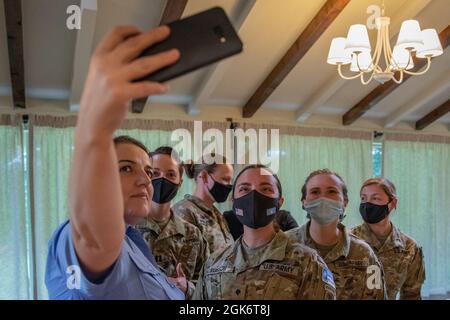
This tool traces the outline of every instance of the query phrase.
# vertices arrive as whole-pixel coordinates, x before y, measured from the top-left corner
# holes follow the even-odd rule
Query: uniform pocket
[[[223,287],[222,284],[222,274],[213,269],[213,271],[206,271],[203,280],[203,285],[207,294],[207,299],[210,300],[220,300],[224,299],[222,292]]]
[[[196,265],[199,259],[200,245],[199,241],[195,240],[191,240],[185,242],[179,253],[178,263],[182,263],[187,279],[192,279],[194,275]]]
[[[297,297],[297,293],[299,289],[297,283],[291,280],[276,273],[274,273],[268,281],[265,289],[264,296],[264,300],[295,300]]]

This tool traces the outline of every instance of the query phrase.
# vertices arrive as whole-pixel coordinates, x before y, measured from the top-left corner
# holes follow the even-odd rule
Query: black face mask
[[[253,229],[256,229],[267,226],[276,216],[279,209],[278,206],[279,198],[274,198],[268,197],[254,190],[249,193],[234,200],[233,203],[233,210],[236,216],[241,223]]]
[[[154,190],[152,201],[156,203],[161,204],[169,202],[176,196],[179,187],[180,186],[164,178],[158,178],[152,180],[152,183]]]
[[[210,176],[214,183],[213,187],[210,189],[208,189],[210,193],[216,202],[220,203],[225,202],[228,197],[228,196],[232,189],[232,185],[227,185],[217,182]]]
[[[389,215],[389,209],[387,204],[385,205],[378,205],[368,202],[364,202],[366,203],[361,203],[360,206],[359,210],[362,217],[365,222],[370,224],[374,224],[379,222]]]

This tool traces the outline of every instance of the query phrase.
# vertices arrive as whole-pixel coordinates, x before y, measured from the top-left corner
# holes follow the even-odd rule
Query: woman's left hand
[[[182,269],[182,267],[181,263],[178,263],[176,269],[177,273],[177,277],[173,278],[174,277],[169,277],[169,280],[179,288],[183,293],[187,294],[188,290],[188,282],[184,273]]]

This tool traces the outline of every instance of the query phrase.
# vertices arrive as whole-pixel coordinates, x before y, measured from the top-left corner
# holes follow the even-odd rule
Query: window
[[[376,177],[381,177],[382,175],[382,147],[383,145],[381,141],[374,141],[373,144],[372,149],[373,169],[373,176]]]

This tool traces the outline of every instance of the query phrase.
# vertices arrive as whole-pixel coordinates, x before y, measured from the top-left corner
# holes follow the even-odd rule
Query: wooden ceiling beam
[[[416,122],[415,126],[416,130],[422,130],[437,120],[445,115],[450,112],[450,99],[449,99],[441,105],[432,111]]]
[[[327,0],[327,1],[288,50],[270,73],[252,95],[243,108],[243,118],[251,118],[255,113],[275,90],[290,72],[298,63],[344,9],[351,0]]]
[[[4,8],[6,27],[9,62],[11,81],[13,104],[15,108],[26,108],[25,90],[24,57],[23,37],[22,18],[22,10],[21,1],[13,0],[4,0]]]
[[[407,118],[407,116],[420,109],[426,105],[430,103],[431,100],[437,97],[445,96],[450,90],[450,73],[448,73],[436,80],[428,86],[424,83],[423,90],[418,91],[411,94],[408,102],[401,106],[400,106],[387,116],[385,120],[385,128],[393,128],[403,119]]]

